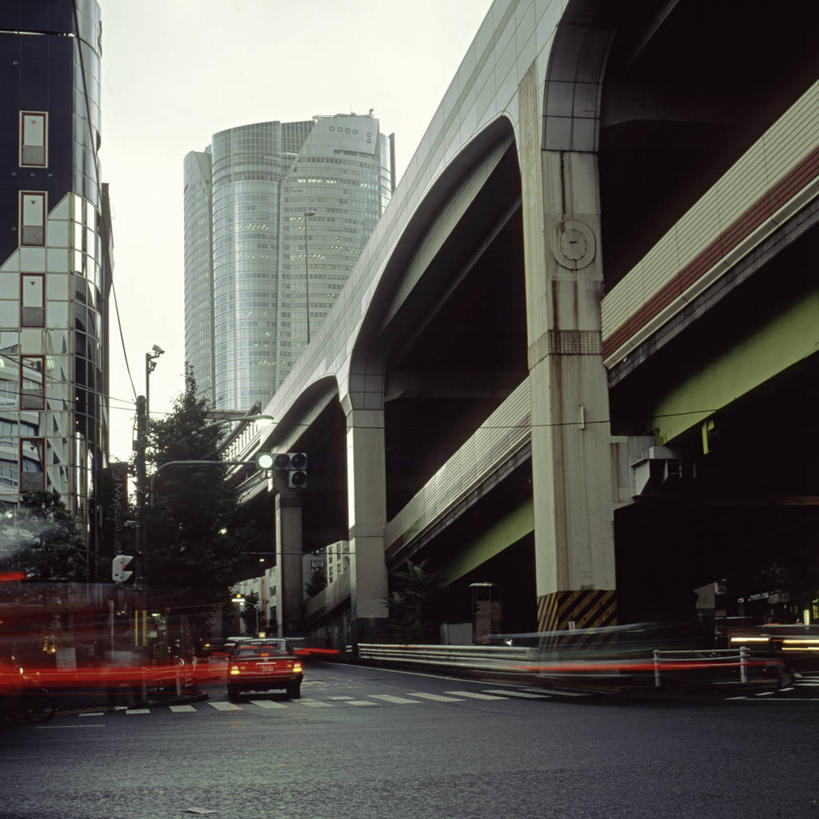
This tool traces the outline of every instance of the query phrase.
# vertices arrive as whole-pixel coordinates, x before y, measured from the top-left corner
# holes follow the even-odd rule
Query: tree
[[[259,596],[254,592],[250,592],[244,596],[244,604],[241,608],[241,618],[244,624],[244,634],[257,635],[257,626],[260,628],[263,622],[259,608]]]
[[[388,629],[398,638],[406,642],[418,642],[436,639],[435,630],[436,626],[435,613],[440,594],[439,590],[440,582],[438,575],[426,570],[427,560],[417,564],[407,561],[406,568],[391,575],[391,592],[386,601],[389,611],[389,620]]]
[[[177,398],[172,411],[167,417],[149,422],[146,459],[149,473],[153,471],[153,501],[144,511],[146,561],[145,574],[152,595],[157,602],[177,606],[203,605],[226,599],[240,561],[240,550],[254,550],[254,533],[241,525],[236,483],[227,477],[228,466],[220,460],[219,442],[224,432],[224,424],[214,423],[207,418],[208,400],[198,397],[195,379],[189,366],[186,370],[184,393]],[[192,461],[207,461],[201,465]]]
[[[317,566],[312,571],[310,579],[304,588],[308,598],[313,597],[325,588],[327,584],[327,579],[325,570],[323,566]]]
[[[71,581],[84,581],[88,578],[86,546],[76,521],[56,491],[39,491],[23,493],[20,508],[7,510],[0,519],[0,560],[5,566],[23,571],[28,579]]]

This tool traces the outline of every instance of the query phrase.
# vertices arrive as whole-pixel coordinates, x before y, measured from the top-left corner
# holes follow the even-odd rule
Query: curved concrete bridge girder
[[[532,453],[537,589],[542,627],[559,627],[573,619],[596,625],[614,620],[613,486],[606,381],[601,355],[599,306],[602,284],[599,202],[595,152],[598,144],[600,90],[610,33],[591,16],[563,16],[578,4],[543,0],[497,0],[489,12],[347,284],[312,343],[263,412],[280,422],[227,454],[249,458],[258,447],[298,441],[304,398],[318,384],[334,378],[346,422],[347,479],[353,620],[383,618],[387,584],[383,535],[386,518],[384,443],[385,348],[389,325],[426,271],[426,260],[432,258],[501,158],[512,133],[520,172],[524,251],[528,364],[532,409]]]

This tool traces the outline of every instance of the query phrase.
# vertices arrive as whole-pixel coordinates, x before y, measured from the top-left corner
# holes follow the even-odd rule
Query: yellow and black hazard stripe
[[[606,631],[596,632],[595,630],[617,625],[617,602],[616,591],[605,589],[582,589],[580,590],[559,591],[540,596],[538,603],[538,631],[545,635],[553,635],[546,638],[546,643],[555,648],[564,648],[597,647],[608,643],[609,636]]]

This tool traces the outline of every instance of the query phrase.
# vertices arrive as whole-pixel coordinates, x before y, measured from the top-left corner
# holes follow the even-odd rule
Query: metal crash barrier
[[[662,687],[662,671],[670,672],[678,670],[693,671],[714,671],[718,669],[730,669],[734,673],[738,673],[740,683],[745,684],[749,682],[749,668],[752,663],[749,649],[744,646],[739,649],[716,649],[704,651],[690,650],[683,651],[677,650],[653,650],[654,682],[655,689]],[[766,666],[776,661],[766,660]]]
[[[618,637],[604,646],[579,645],[577,632],[561,634],[559,643],[553,639],[557,634],[547,633],[549,640],[533,640],[534,635],[526,635],[530,645],[457,645],[359,643],[356,658],[358,662],[416,668],[422,667],[459,674],[495,674],[531,681],[548,680],[549,684],[600,690],[654,690],[666,687],[748,685],[776,688],[782,686],[787,675],[782,661],[777,658],[756,656],[746,647],[727,649],[656,649],[646,642],[646,629],[626,631],[621,627],[614,627],[612,636]]]
[[[358,659],[364,661],[413,665],[421,665],[469,671],[508,671],[513,665],[526,662],[529,658],[529,648],[523,647],[472,645],[463,646],[439,645],[380,644],[358,643]]]

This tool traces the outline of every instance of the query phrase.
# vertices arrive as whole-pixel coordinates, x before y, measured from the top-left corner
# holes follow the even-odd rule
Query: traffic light
[[[302,452],[281,453],[267,452],[259,452],[256,457],[257,468],[279,471],[288,473],[288,486],[296,488],[304,488],[307,483],[307,455]]]
[[[286,453],[289,463],[287,468],[289,472],[288,477],[288,484],[290,487],[301,488],[305,487],[307,483],[307,456],[305,453],[297,452],[295,453]]]
[[[133,555],[120,554],[114,557],[112,563],[112,579],[116,582],[124,582],[132,576],[133,572],[125,567],[133,560]]]

